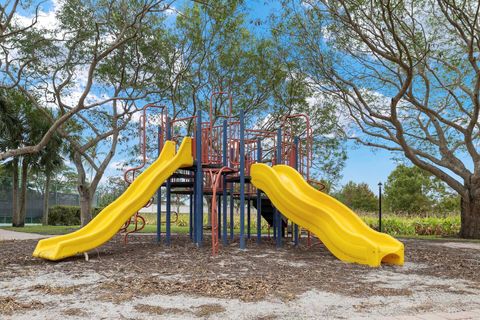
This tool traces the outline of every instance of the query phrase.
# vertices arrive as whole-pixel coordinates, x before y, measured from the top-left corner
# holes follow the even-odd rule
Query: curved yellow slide
[[[128,219],[145,205],[165,180],[169,178],[178,168],[191,166],[193,163],[191,138],[185,138],[182,143],[177,153],[175,155],[175,142],[171,141],[167,141],[158,159],[140,175],[136,178],[123,194],[99,213],[92,221],[82,228],[72,233],[47,239],[40,240],[37,245],[34,251],[33,256],[51,260],[58,260],[81,253],[86,252],[103,244],[113,237]]]
[[[351,262],[373,266],[378,266],[382,263],[404,265],[404,244],[389,235],[375,231],[367,225],[351,210],[346,206],[332,197],[315,189],[304,180],[301,174],[291,167],[284,165],[276,165],[272,167],[257,162],[251,166],[251,182],[258,188],[264,191],[278,210],[296,224],[314,233],[324,244],[332,254],[342,261]]]

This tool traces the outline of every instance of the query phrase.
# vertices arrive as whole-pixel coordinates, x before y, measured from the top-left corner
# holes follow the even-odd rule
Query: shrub
[[[49,208],[49,225],[64,226],[80,225],[81,221],[80,216],[80,206],[67,206],[59,205],[57,206],[53,206]],[[94,218],[97,214],[104,208],[94,208],[92,213]]]
[[[48,216],[49,225],[65,226],[76,225],[80,225],[80,208],[77,206],[54,206],[49,209],[49,218]]]
[[[460,229],[460,216],[456,215],[454,216],[448,216],[444,218],[434,217],[406,217],[400,216],[386,217],[382,219],[382,231],[395,236],[403,235],[408,236],[420,235],[441,236],[457,236]],[[365,216],[361,218],[372,228],[377,229],[378,227],[378,218],[369,216]]]

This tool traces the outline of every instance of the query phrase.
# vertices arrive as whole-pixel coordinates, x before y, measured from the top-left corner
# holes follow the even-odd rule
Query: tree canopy
[[[414,166],[410,167],[403,165],[398,165],[390,174],[384,188],[386,209],[391,212],[408,214],[429,213],[450,213],[459,211],[459,203],[458,199],[442,181],[426,171]]]
[[[307,75],[311,84],[322,96],[325,104],[334,104],[344,120],[340,123],[347,137],[361,144],[400,153],[416,166],[429,172],[446,183],[462,197],[462,233],[464,237],[480,237],[480,158],[478,148],[479,141],[480,85],[480,27],[478,17],[480,6],[479,1],[428,0],[412,1],[396,0],[388,1],[376,0],[372,1],[354,0],[282,1],[282,10],[273,21],[272,33],[295,49],[290,50],[290,61],[295,64],[295,71]]]
[[[340,191],[334,195],[337,199],[352,209],[367,212],[374,212],[378,210],[378,200],[375,194],[370,190],[369,186],[365,183],[357,183],[350,181],[344,185]]]

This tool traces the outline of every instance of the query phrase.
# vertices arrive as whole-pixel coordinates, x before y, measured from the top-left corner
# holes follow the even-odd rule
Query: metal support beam
[[[246,245],[245,241],[244,228],[245,220],[244,222],[245,216],[245,140],[244,142],[245,126],[244,112],[242,108],[240,111],[240,144],[239,148],[240,156],[240,248],[245,250]]]
[[[170,245],[171,229],[171,180],[172,179],[168,178],[166,184],[166,236],[165,243],[168,247]],[[171,140],[170,119],[171,118],[167,117],[166,122],[166,138],[167,140]]]
[[[193,219],[193,197],[191,193],[189,196],[189,236],[192,241],[193,239],[193,224],[194,226]]]
[[[203,182],[202,159],[202,128],[201,111],[199,110],[197,114],[196,136],[195,140],[196,144],[196,153],[195,188],[195,222],[196,236],[195,241],[198,247],[202,245],[203,235]]]
[[[274,219],[275,223],[276,243],[277,248],[282,246],[282,232],[283,226],[281,214],[275,207]],[[276,157],[277,161],[276,164],[281,164],[282,162],[282,132],[281,128],[278,128],[277,133],[277,144]]]
[[[157,191],[157,210],[156,237],[156,242],[159,243],[161,242],[161,186],[160,186]],[[159,126],[158,129],[158,156],[160,156],[161,150],[162,141],[161,140],[161,126]]]
[[[217,201],[217,221],[218,239],[222,238],[221,237],[221,233],[222,225],[221,221],[222,215],[222,198],[220,195],[216,195]],[[220,177],[216,178],[218,179],[222,178]],[[213,228],[212,229],[213,231]]]
[[[261,196],[261,192],[258,188],[256,192],[257,194],[257,244],[261,244],[261,217],[262,219],[261,212],[262,201]],[[259,137],[257,140],[257,162],[261,162],[262,155],[262,151],[261,140]]]
[[[299,164],[299,155],[298,150],[299,144],[299,139],[300,138],[296,137],[294,139],[294,144],[295,160],[294,167],[298,172]],[[295,246],[298,246],[299,242],[299,228],[297,224],[294,224],[294,242]]]
[[[251,237],[251,229],[250,231],[251,223],[251,197],[252,196],[248,195],[247,202],[247,239],[250,239]]]
[[[229,221],[230,227],[230,241],[233,241],[234,237],[234,187],[233,183],[230,183],[230,217]]]
[[[227,188],[226,175],[223,175],[222,180],[223,178],[223,191],[222,196],[223,200],[222,204],[223,204],[222,216],[223,218],[222,241],[223,245],[226,246],[228,241],[227,240]],[[227,166],[227,132],[228,128],[227,126],[227,122],[226,118],[223,122],[223,141],[222,154],[223,166]]]

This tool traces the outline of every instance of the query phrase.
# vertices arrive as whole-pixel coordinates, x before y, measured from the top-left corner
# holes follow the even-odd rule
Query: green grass
[[[28,225],[24,227],[14,227],[4,226],[0,227],[0,228],[8,230],[21,232],[42,234],[45,235],[60,235],[72,232],[79,229],[81,226],[52,226],[32,225]],[[172,233],[180,233],[184,234],[188,233],[188,227],[181,227],[172,225],[171,230]],[[139,232],[146,233],[156,233],[156,225],[146,225],[144,229]],[[165,232],[165,226],[162,225],[162,232]]]
[[[382,220],[382,231],[397,237],[424,239],[449,239],[457,237],[460,229],[460,216],[454,215],[443,217],[409,217],[387,214]],[[79,226],[51,226],[29,225],[23,228],[3,227],[4,229],[24,232],[55,235],[69,233],[79,228]],[[180,214],[178,217],[172,216],[171,233],[188,234],[188,214]],[[148,233],[156,233],[156,214],[143,214],[147,224],[141,232]],[[367,224],[376,229],[378,226],[378,217],[371,214],[361,215],[361,217]],[[239,233],[240,220],[237,214],[234,220],[234,228],[236,233]],[[252,215],[251,231],[252,235],[256,233],[256,223],[255,215]],[[262,232],[267,233],[267,224],[263,219],[262,224]],[[165,225],[162,223],[162,233],[165,233]],[[204,225],[207,221],[205,216]],[[162,215],[163,220],[166,217]]]
[[[24,227],[11,227],[5,226],[0,228],[4,229],[14,231],[30,233],[34,233],[48,235],[59,235],[69,233],[74,231],[78,229],[80,227],[78,226],[52,226],[32,225],[28,225]]]

